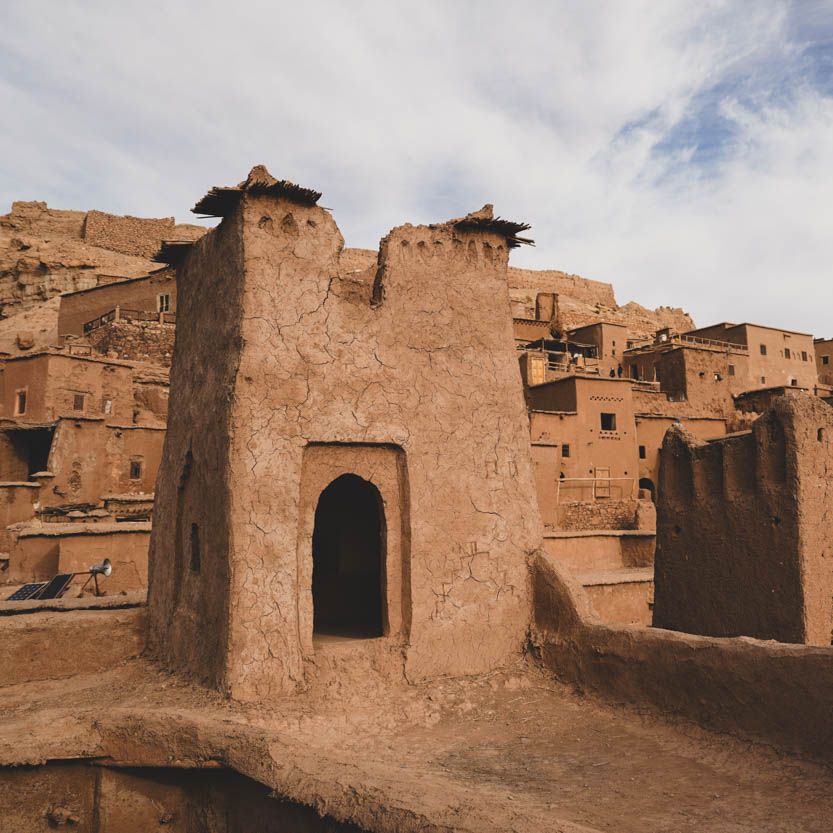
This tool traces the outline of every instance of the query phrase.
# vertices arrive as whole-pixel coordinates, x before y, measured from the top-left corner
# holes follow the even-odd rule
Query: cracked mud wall
[[[157,484],[149,558],[149,648],[166,661],[217,687],[224,688],[229,614],[230,531],[229,458],[232,399],[240,350],[240,305],[244,276],[240,227],[241,218],[236,215],[196,243],[185,267],[178,274],[178,300],[181,317],[177,327],[175,358],[171,373],[168,425]],[[192,569],[190,553],[195,523],[200,547],[200,573]]]
[[[228,635],[228,658],[210,661],[215,681],[222,677],[229,693],[244,700],[272,695],[305,685],[312,673],[309,565],[301,528],[312,502],[301,490],[304,449],[314,443],[398,448],[406,464],[410,517],[410,577],[411,633],[387,636],[402,641],[403,673],[414,680],[441,674],[476,673],[491,668],[522,647],[529,618],[527,556],[541,544],[541,528],[531,469],[527,422],[508,312],[506,240],[488,231],[457,231],[450,225],[395,228],[382,242],[375,286],[338,276],[343,237],[327,211],[249,192],[218,229],[197,244],[185,263],[181,285],[200,282],[200,303],[188,308],[181,295],[166,455],[159,483],[153,531],[151,609],[155,649],[194,672],[208,659],[189,637],[211,630],[209,640],[219,647]],[[205,549],[217,550],[217,571],[195,579],[184,571],[178,613],[167,615],[164,606],[175,594],[175,495],[189,436],[216,455],[217,471],[202,484],[200,505],[225,521],[204,536]],[[185,365],[196,375],[210,348],[226,369],[213,380],[234,395],[209,424],[204,415],[219,404],[188,382]],[[210,334],[207,308],[222,296],[228,332],[239,327],[240,339],[227,338],[221,347]],[[206,597],[216,606],[227,575],[229,615],[209,621]],[[239,272],[221,281],[205,252],[211,246],[216,260]],[[195,443],[191,478],[200,465]],[[228,297],[243,282],[239,303]],[[226,556],[230,566],[224,575],[218,563]],[[242,247],[244,264],[234,262]]]
[[[654,626],[712,636],[744,636],[830,646],[833,623],[833,569],[830,564],[833,541],[829,523],[833,500],[830,476],[833,471],[833,410],[820,400],[807,394],[783,396],[753,425],[752,431],[705,444],[677,426],[670,429],[664,441],[660,473],[655,580]]]

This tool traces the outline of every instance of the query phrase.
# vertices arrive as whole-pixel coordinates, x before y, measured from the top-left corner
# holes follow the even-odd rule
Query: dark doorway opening
[[[12,472],[5,473],[4,479],[24,480],[36,473],[46,470],[54,432],[54,428],[9,429],[6,433],[13,451],[13,459],[4,461],[4,468],[19,469],[19,474],[14,477],[7,476]]]
[[[383,636],[383,572],[385,544],[385,527],[381,496],[373,484],[355,475],[345,474],[336,479],[321,493],[316,510],[312,545],[313,563],[312,589],[313,601],[313,634],[353,638],[372,638]]]
[[[643,478],[639,480],[639,489],[649,491],[651,500],[655,503],[655,487],[651,479],[647,478]]]

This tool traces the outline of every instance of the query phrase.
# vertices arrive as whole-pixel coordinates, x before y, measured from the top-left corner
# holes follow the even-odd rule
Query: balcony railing
[[[83,331],[85,336],[95,330],[105,326],[112,322],[121,320],[128,321],[150,322],[176,324],[176,314],[172,312],[158,312],[128,309],[117,306],[113,309],[84,324]]]

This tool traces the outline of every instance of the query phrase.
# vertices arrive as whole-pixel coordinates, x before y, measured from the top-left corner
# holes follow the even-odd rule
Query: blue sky
[[[730,2],[577,2],[369,2],[131,2],[7,0],[0,7],[0,213],[15,199],[45,199],[51,206],[190,219],[189,208],[211,185],[237,183],[254,163],[265,163],[274,174],[323,191],[349,246],[374,247],[394,224],[443,220],[493,202],[499,214],[531,222],[538,247],[513,253],[515,266],[558,268],[614,283],[618,301],[683,306],[701,326],[719,320],[749,320],[833,337],[833,0]]]

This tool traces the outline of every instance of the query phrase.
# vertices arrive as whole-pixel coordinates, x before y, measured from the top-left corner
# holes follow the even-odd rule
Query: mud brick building
[[[161,268],[157,271],[138,278],[102,282],[94,287],[64,294],[61,297],[58,321],[58,337],[87,335],[90,331],[115,319],[131,320],[135,312],[162,314],[162,321],[175,322],[176,306],[176,279],[171,269]]]
[[[654,626],[713,636],[746,636],[828,646],[833,634],[833,572],[829,566],[833,537],[829,521],[833,507],[833,409],[818,398],[802,392],[779,398],[749,431],[704,443],[677,426],[666,434],[660,473]]]
[[[395,677],[413,679],[488,670],[506,660],[524,641],[528,600],[527,560],[540,541],[541,527],[529,457],[527,420],[507,306],[507,253],[524,225],[493,219],[490,207],[464,218],[432,226],[400,226],[383,239],[372,280],[338,274],[343,239],[329,212],[317,206],[318,193],[275,179],[258,167],[240,187],[211,190],[194,210],[223,218],[219,226],[193,245],[168,247],[168,257],[178,260],[179,319],[167,440],[160,470],[150,554],[150,640],[154,654],[240,699],[262,699],[307,685],[318,661],[335,651],[349,666],[370,661]],[[227,300],[222,306],[204,302],[212,294]]]
[[[823,339],[814,339],[814,352],[819,383],[829,386],[833,386],[833,339]]]
[[[625,357],[626,374],[633,379],[657,383],[670,400],[687,403],[693,414],[731,418],[735,409],[734,396],[753,389],[777,387],[802,387],[813,391],[818,381],[812,335],[751,324],[734,325],[723,323],[679,334],[668,330],[658,331],[653,343],[628,350]]]

